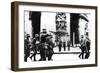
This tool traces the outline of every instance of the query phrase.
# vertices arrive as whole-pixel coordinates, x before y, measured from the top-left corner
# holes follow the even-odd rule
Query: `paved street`
[[[66,47],[66,51],[65,52],[63,47],[61,50],[61,52],[59,52],[59,48],[57,47],[55,47],[54,50],[55,53],[52,58],[54,61],[60,60],[58,61],[63,60],[63,61],[66,60],[70,60],[79,59],[78,55],[79,55],[81,51],[79,47],[70,47],[70,51],[68,51],[68,47]]]
[[[67,46],[65,52],[63,47],[61,48],[61,52],[59,52],[59,47],[56,47],[52,50],[54,50],[55,54],[76,54],[82,51],[80,49],[79,47],[70,47],[70,50],[68,52],[68,48]]]
[[[55,61],[66,60],[70,60],[79,59],[78,55],[80,54],[81,50],[80,51],[79,47],[70,47],[70,51],[69,52],[67,47],[66,46],[66,50],[65,52],[63,48],[62,47],[61,52],[59,52],[59,48],[57,47],[54,48],[54,53],[52,57],[52,60]],[[37,60],[41,59],[40,58],[40,54],[37,54],[36,57]],[[29,57],[28,59],[30,61],[31,61]]]

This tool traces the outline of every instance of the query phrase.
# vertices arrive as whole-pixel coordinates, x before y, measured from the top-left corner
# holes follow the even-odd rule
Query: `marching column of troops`
[[[36,54],[40,54],[40,60],[39,61],[46,61],[46,59],[51,60],[52,60],[52,56],[54,52],[53,50],[54,44],[52,41],[52,35],[47,34],[46,29],[43,29],[43,31],[39,37],[39,34],[35,34],[35,36],[32,41],[30,45],[29,41],[29,37],[31,36],[27,35],[26,34],[26,38],[24,42],[25,42],[24,45],[25,43],[24,47],[25,45],[24,57],[24,61],[27,62],[27,58],[29,57],[30,59],[34,58],[34,61],[37,61],[36,58]],[[30,51],[33,51],[32,55],[30,57]]]
[[[52,35],[47,34],[46,29],[45,30],[44,28],[42,33],[39,33],[42,35],[36,34],[35,35],[34,39],[33,37],[31,44],[29,40],[30,36],[31,35],[27,34],[26,37],[24,41],[24,60],[26,63],[28,58],[30,58],[32,61],[34,57],[34,61],[38,61],[36,59],[36,54],[40,54],[40,58],[39,61],[46,61],[46,59],[51,60],[52,60],[52,56],[54,53],[53,49],[55,46],[52,40]],[[85,40],[83,35],[82,34],[79,48],[81,49],[81,53],[79,54],[79,58],[86,59],[88,59],[90,55],[90,39],[89,39],[87,34]],[[59,52],[61,52],[61,48],[63,47],[64,49],[65,52],[66,48],[66,42],[59,41],[58,48],[59,46]],[[68,51],[70,51],[70,45],[71,43],[69,39],[67,42]],[[31,53],[32,50],[33,53]],[[62,47],[62,43],[63,45]]]

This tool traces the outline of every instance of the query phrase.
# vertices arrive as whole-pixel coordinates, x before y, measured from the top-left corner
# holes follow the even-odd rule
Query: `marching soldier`
[[[45,51],[46,45],[47,47],[46,42],[46,38],[48,34],[47,35],[46,29],[43,29],[43,33],[42,31],[41,35],[40,39],[41,38],[40,44],[41,42],[40,47],[40,57],[41,57],[39,61],[43,61],[46,60]]]
[[[37,52],[39,49],[39,42],[40,44],[39,39],[39,35],[37,34],[35,34],[35,36],[32,42],[32,50],[34,53],[30,56],[31,60],[33,56],[34,57],[34,61],[36,61],[36,56]]]
[[[86,52],[85,59],[88,59],[90,55],[90,38],[89,40],[88,35],[86,35],[85,43],[86,47]]]
[[[48,60],[52,60],[52,56],[54,52],[53,50],[54,44],[52,40],[52,36],[51,34],[47,40],[48,48],[48,56],[47,54]]]
[[[83,35],[82,34],[80,43],[81,47],[80,45],[81,52],[79,56],[80,59],[81,55],[83,60],[84,58],[84,56],[86,49],[85,43]]]
[[[25,56],[24,57],[24,61],[27,62],[27,59],[30,55],[30,45],[31,47],[29,40],[30,37],[29,34],[27,34],[25,39],[24,48],[25,46],[24,51]]]

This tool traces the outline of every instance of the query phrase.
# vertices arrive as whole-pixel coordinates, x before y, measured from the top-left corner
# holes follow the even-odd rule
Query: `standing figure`
[[[68,34],[67,36],[68,38],[67,43],[68,51],[70,51],[70,46],[71,42]]]
[[[62,45],[62,41],[60,39],[59,43],[58,47],[59,45],[59,52],[61,52]]]
[[[83,60],[84,58],[84,56],[86,49],[84,38],[84,36],[82,34],[80,43],[81,47],[80,45],[81,52],[79,56],[80,59],[81,55]]]
[[[24,61],[27,62],[27,59],[30,55],[30,45],[31,47],[29,40],[30,37],[29,34],[27,34],[25,39],[24,42]]]
[[[70,51],[70,40],[68,40],[67,43],[68,51]]]
[[[64,51],[66,51],[66,42],[64,40],[63,45]]]

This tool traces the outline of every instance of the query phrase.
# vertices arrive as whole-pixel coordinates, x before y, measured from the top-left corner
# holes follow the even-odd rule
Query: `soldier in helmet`
[[[46,38],[48,34],[47,33],[46,29],[43,29],[43,32],[41,32],[41,38],[40,36],[41,41],[40,39],[41,46],[40,44],[40,57],[41,57],[39,61],[45,61],[46,60],[45,49],[47,45],[46,44]]]

